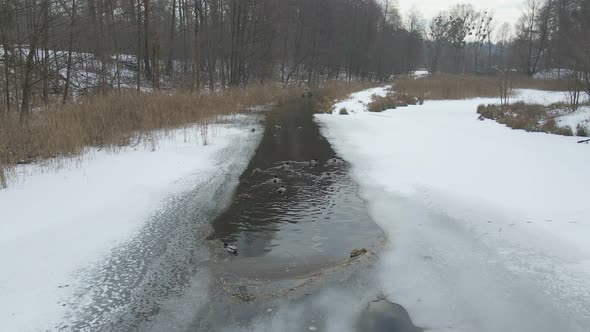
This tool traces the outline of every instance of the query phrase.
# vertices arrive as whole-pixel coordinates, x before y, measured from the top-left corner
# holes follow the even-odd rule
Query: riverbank
[[[585,193],[590,186],[586,169],[590,162],[586,145],[578,144],[576,138],[513,130],[492,121],[477,121],[477,105],[497,102],[493,99],[471,99],[454,101],[427,101],[421,106],[411,106],[381,113],[359,113],[350,116],[316,115],[325,136],[341,156],[352,164],[352,177],[359,183],[361,195],[368,203],[370,215],[388,235],[389,247],[380,259],[380,282],[388,298],[405,307],[418,326],[440,331],[492,331],[507,330],[530,331],[584,331],[590,324],[590,313],[584,304],[590,302],[590,248],[585,240],[590,234],[590,214]],[[516,98],[527,102],[552,103],[564,98],[559,92],[521,90]]]
[[[60,161],[64,165],[61,169],[46,168],[41,165],[24,165],[17,168],[10,187],[0,191],[0,209],[2,216],[0,227],[0,259],[3,263],[0,285],[0,320],[4,329],[14,331],[25,331],[53,329],[63,324],[64,317],[80,310],[95,298],[109,294],[110,303],[104,303],[93,309],[97,324],[101,323],[100,318],[122,309],[128,302],[132,284],[140,281],[145,277],[140,272],[157,243],[141,240],[137,235],[150,231],[156,240],[164,235],[158,235],[158,215],[178,197],[195,188],[210,189],[213,194],[220,186],[241,174],[259,141],[262,133],[255,117],[240,117],[230,119],[233,124],[210,124],[204,134],[198,126],[157,134],[157,141],[145,141],[134,147],[126,147],[115,153],[99,149],[90,149],[77,159]],[[134,242],[138,239],[136,251],[143,253],[134,257],[120,253],[124,244]],[[102,275],[99,281],[87,282]],[[117,262],[106,260],[118,256]],[[116,273],[118,263],[123,271]]]

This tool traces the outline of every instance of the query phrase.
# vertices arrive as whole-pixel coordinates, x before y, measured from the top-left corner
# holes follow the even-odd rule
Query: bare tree
[[[21,121],[25,120],[30,110],[30,106],[33,84],[33,72],[35,65],[34,61],[37,51],[37,47],[43,31],[47,28],[43,19],[45,16],[45,10],[49,7],[46,5],[37,3],[37,1],[33,1],[30,6],[26,6],[26,18],[31,23],[29,27],[29,45],[24,72],[25,72],[24,76],[22,92],[21,113]],[[43,0],[45,3],[50,0]],[[37,11],[40,14],[36,14]]]
[[[75,25],[76,18],[77,4],[76,0],[72,0],[71,3],[70,18],[70,22],[68,42],[67,60],[66,65],[66,70],[65,85],[62,100],[63,103],[66,103],[69,97],[70,83],[72,71],[72,57],[74,37]]]
[[[517,41],[520,45],[522,55],[525,59],[524,64],[527,75],[531,77],[538,72],[539,63],[542,57],[547,51],[547,45],[549,34],[552,0],[548,0],[545,2],[540,2],[543,0],[528,0],[526,10],[522,15],[517,26]]]

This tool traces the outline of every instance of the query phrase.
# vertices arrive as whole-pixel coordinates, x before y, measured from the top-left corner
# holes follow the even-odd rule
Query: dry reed
[[[419,78],[405,77],[399,78],[393,83],[396,91],[415,96],[423,100],[436,100],[465,99],[483,97],[500,97],[500,82],[498,77],[490,76],[456,75],[446,74],[439,74]],[[534,89],[556,91],[565,91],[567,88],[567,82],[560,80],[542,80],[532,79],[519,75],[512,75],[509,79],[513,88],[518,89]]]
[[[384,96],[380,96],[374,95],[371,101],[368,106],[368,112],[382,112],[386,110],[393,109],[400,107],[405,107],[411,105],[415,105],[420,103],[419,99],[413,96],[403,93],[393,92],[389,92]]]
[[[75,102],[64,105],[53,105],[46,109],[32,112],[25,122],[20,121],[17,113],[5,114],[0,124],[0,158],[5,166],[31,162],[47,158],[78,155],[85,147],[113,148],[130,144],[132,138],[143,133],[163,129],[172,129],[200,123],[217,116],[233,114],[255,105],[271,103],[290,96],[295,91],[279,88],[263,86],[250,88],[227,90],[221,93],[203,94],[194,94],[183,92],[172,94],[139,94],[132,92],[112,93],[105,96],[90,96],[81,98]]]
[[[36,162],[50,158],[78,156],[86,147],[113,149],[129,145],[136,145],[148,139],[154,150],[158,136],[164,134],[168,130],[198,125],[203,144],[207,144],[208,126],[216,117],[238,113],[254,106],[281,102],[300,95],[303,89],[293,88],[285,89],[270,85],[228,89],[218,93],[191,93],[187,92],[138,94],[132,91],[80,97],[77,101],[65,105],[57,104],[30,113],[25,121],[21,121],[17,113],[2,113],[0,120],[0,187],[5,187],[10,168],[16,165]],[[364,88],[368,84],[360,83],[351,84],[328,82],[314,92],[319,94],[321,102],[341,98],[354,91]]]
[[[480,116],[480,119],[489,119],[494,120],[513,129],[520,129],[532,132],[543,132],[566,136],[574,136],[574,132],[572,128],[568,126],[558,126],[556,118],[563,113],[560,111],[568,108],[564,103],[558,103],[549,105],[531,104],[527,104],[523,102],[518,102],[507,106],[497,105],[479,105],[477,112]],[[580,132],[579,127],[576,135],[583,136],[584,130]]]

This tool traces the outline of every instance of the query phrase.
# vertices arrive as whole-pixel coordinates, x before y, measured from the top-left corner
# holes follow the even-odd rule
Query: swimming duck
[[[284,185],[282,186],[281,187],[277,189],[277,193],[281,194],[285,192],[286,192],[286,188]]]
[[[281,128],[282,130],[282,126],[278,124],[275,124],[275,128],[280,130]]]
[[[278,176],[275,175],[273,181],[274,183],[278,183],[279,181]]]
[[[224,247],[227,252],[237,255],[238,251],[237,252],[237,247],[233,244],[224,243]]]
[[[319,163],[318,159],[312,159],[310,162],[310,166],[317,166]]]

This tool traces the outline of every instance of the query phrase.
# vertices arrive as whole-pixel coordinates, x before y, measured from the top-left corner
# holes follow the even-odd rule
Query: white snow
[[[567,96],[565,92],[557,91],[547,91],[527,89],[518,89],[514,91],[516,96],[511,97],[510,102],[522,101],[526,103],[547,105],[566,101]],[[499,103],[499,99],[483,99],[479,102],[484,104],[493,103]],[[583,100],[587,100],[584,97]]]
[[[575,131],[578,125],[581,125],[590,131],[590,107],[585,107],[581,107],[574,112],[567,114],[561,116],[557,118],[557,124],[562,127],[568,126]]]
[[[128,239],[173,195],[179,195],[216,176],[224,177],[234,159],[242,158],[248,161],[261,135],[261,130],[251,133],[252,125],[211,125],[208,129],[207,145],[202,144],[202,137],[197,127],[172,131],[153,144],[140,145],[126,148],[116,153],[92,149],[76,160],[63,161],[63,167],[56,170],[37,165],[19,166],[8,189],[0,190],[0,208],[2,219],[0,223],[0,323],[2,331],[24,331],[53,330],[66,313],[65,302],[75,294],[78,283],[76,272],[90,266],[109,254],[110,250]]]
[[[418,78],[422,77],[427,76],[430,74],[428,70],[424,69],[417,69],[419,70],[415,70],[412,74],[412,76]]]
[[[562,79],[567,78],[567,77],[572,71],[568,69],[564,69],[555,68],[551,69],[547,69],[540,72],[534,74],[533,77],[536,79],[552,80],[553,79]]]
[[[355,93],[351,94],[348,98],[342,101],[335,103],[332,108],[332,114],[338,114],[342,108],[346,109],[348,114],[352,114],[362,112],[366,112],[369,104],[372,100],[373,95],[381,96],[385,96],[389,90],[390,86],[381,87],[373,88],[365,90]]]
[[[416,325],[437,331],[588,331],[590,324],[590,206],[588,199],[590,154],[587,145],[576,144],[577,138],[513,130],[490,120],[478,121],[476,111],[478,104],[498,103],[493,98],[454,101],[429,101],[423,105],[377,113],[358,113],[352,116],[316,115],[323,133],[340,155],[352,164],[352,174],[361,187],[361,195],[367,202],[370,214],[388,235],[391,244],[382,256],[380,266],[382,287],[389,299],[402,305],[408,310]],[[563,94],[522,89],[514,99],[549,103],[563,100]]]

